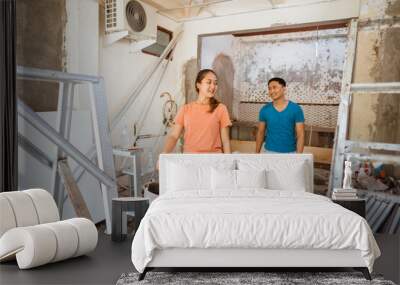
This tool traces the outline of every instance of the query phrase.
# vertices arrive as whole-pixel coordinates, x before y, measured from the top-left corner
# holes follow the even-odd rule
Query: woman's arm
[[[224,153],[231,153],[230,141],[229,134],[229,127],[223,127],[225,128],[221,128],[221,138],[223,150]]]
[[[166,139],[166,141],[164,147],[161,153],[170,153],[174,149],[179,138],[183,130],[183,126],[178,124],[175,124]],[[156,167],[157,170],[159,170],[159,160],[157,160]]]
[[[178,140],[183,130],[183,126],[179,124],[175,124],[167,137],[162,153],[168,153],[172,152],[175,147]]]

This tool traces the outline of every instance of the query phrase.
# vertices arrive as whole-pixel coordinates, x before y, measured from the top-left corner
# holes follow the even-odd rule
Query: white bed
[[[361,268],[367,279],[374,263],[380,253],[367,222],[360,216],[332,202],[328,198],[313,194],[313,163],[311,155],[239,154],[226,155],[196,154],[167,154],[160,157],[160,197],[153,202],[141,223],[134,238],[132,246],[132,261],[137,270],[142,273],[141,279],[149,269],[156,267],[346,267]]]

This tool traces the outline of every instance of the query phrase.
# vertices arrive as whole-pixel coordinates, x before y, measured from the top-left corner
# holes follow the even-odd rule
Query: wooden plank
[[[254,141],[246,141],[232,140],[230,141],[231,145],[231,150],[232,152],[249,153],[255,153],[256,146],[256,142]]]
[[[337,103],[317,103],[309,102],[297,101],[295,102],[299,105],[312,106],[338,106],[341,104]],[[262,105],[273,102],[270,100],[268,101],[240,101],[240,104],[255,104]]]
[[[321,22],[309,24],[305,24],[295,25],[283,28],[279,27],[272,27],[268,29],[264,29],[260,31],[241,32],[233,33],[233,37],[237,37],[253,36],[260,35],[276,34],[289,33],[298,32],[311,31],[315,31],[329,29],[334,29],[343,28],[347,26],[348,22],[345,20],[334,20],[336,21],[325,22]]]
[[[305,131],[311,131],[317,133],[321,133],[319,132],[326,133],[333,133],[335,132],[335,128],[323,127],[316,126],[310,125],[305,124]]]
[[[330,148],[315,147],[309,146],[305,146],[303,152],[305,153],[309,153],[313,154],[313,158],[315,163],[327,164],[331,164],[333,150]]]
[[[335,128],[322,127],[305,124],[305,131],[309,131],[311,130],[316,133],[322,132],[323,133],[333,133],[335,132]],[[232,123],[232,127],[240,127],[257,128],[258,124],[258,122],[239,121],[235,121]]]
[[[329,164],[331,163],[332,155],[332,149],[330,148],[314,147],[305,146],[307,147],[304,147],[304,153],[309,153],[313,154],[313,156],[314,162],[324,164]],[[255,141],[249,141],[231,140],[231,151],[233,152],[248,153],[255,153],[255,148],[256,144]]]
[[[62,181],[70,199],[72,205],[78,218],[79,217],[86,218],[92,220],[90,213],[81,193],[74,179],[66,158],[58,161],[58,171]]]

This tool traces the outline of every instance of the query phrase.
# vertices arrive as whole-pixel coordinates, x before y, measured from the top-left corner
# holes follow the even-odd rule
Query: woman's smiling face
[[[198,89],[199,94],[208,98],[211,98],[215,96],[217,89],[218,85],[216,76],[212,72],[208,72],[201,81],[200,83],[196,83],[196,85]]]

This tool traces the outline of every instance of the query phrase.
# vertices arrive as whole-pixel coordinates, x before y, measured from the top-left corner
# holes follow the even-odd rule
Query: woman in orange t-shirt
[[[191,103],[184,105],[179,111],[175,118],[175,124],[166,140],[163,153],[169,153],[174,149],[177,142],[184,130],[184,140],[183,153],[230,153],[229,127],[231,124],[227,107],[214,98],[217,90],[217,77],[214,71],[207,69],[203,69],[198,74],[196,78],[195,85],[198,96],[197,100]]]

